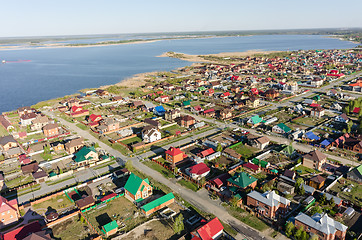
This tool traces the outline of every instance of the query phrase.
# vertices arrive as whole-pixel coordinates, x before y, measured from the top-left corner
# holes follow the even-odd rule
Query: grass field
[[[96,228],[101,229],[102,226],[114,220],[118,219],[126,225],[123,231],[128,231],[132,229],[136,226],[146,221],[147,219],[146,217],[139,213],[139,211],[133,203],[124,197],[120,197],[107,203],[107,206],[102,208],[98,209],[91,210],[85,213],[85,215],[92,225]],[[115,213],[118,216],[114,217]]]
[[[10,188],[14,188],[25,184],[28,183],[32,182],[34,180],[32,176],[30,175],[28,175],[26,176],[23,175],[19,177],[5,182],[7,187]]]
[[[2,136],[9,135],[9,134],[5,128],[1,125],[0,126],[0,136]]]
[[[137,137],[130,138],[123,141],[121,142],[124,144],[129,145],[127,144],[132,144],[140,142],[142,142],[142,139],[141,138],[136,136]]]
[[[361,206],[362,202],[362,185],[352,181],[343,178],[340,179],[345,181],[343,185],[341,182],[342,181],[339,181],[333,186],[331,190],[339,193],[339,197],[350,201],[356,204]],[[351,192],[343,191],[347,187],[351,189]]]
[[[310,173],[315,173],[319,172],[317,170],[308,168],[302,165],[299,166],[294,169],[296,171],[301,175],[302,175]],[[300,171],[302,172],[299,172]]]
[[[137,231],[134,231],[127,236],[127,239],[142,240],[166,239],[172,239],[171,237],[175,234],[172,228],[173,221],[169,220],[160,220],[158,221],[153,221],[148,223],[141,227],[137,228]]]
[[[50,199],[37,204],[32,205],[32,207],[31,208],[39,214],[42,214],[46,212],[48,207],[50,207],[58,211],[72,206],[74,205],[65,194],[61,194],[63,195],[60,195]]]
[[[164,177],[169,178],[173,178],[175,177],[173,173],[172,173],[168,170],[156,163],[151,161],[146,161],[142,163],[149,167],[157,171],[163,175]]]
[[[87,238],[88,234],[92,234],[92,231],[89,226],[85,223],[80,222],[80,221],[77,216],[74,217],[61,223],[57,224],[53,227],[52,228],[53,233],[55,238],[63,240],[85,239],[89,239],[91,238]]]
[[[241,144],[237,146],[232,148],[234,150],[240,154],[246,159],[248,159],[252,156],[254,155],[254,154],[258,149],[245,145]]]
[[[83,130],[87,130],[88,128],[88,127],[81,123],[77,123],[76,126],[81,129]]]
[[[179,184],[190,189],[191,189],[191,190],[196,192],[198,190],[198,186],[195,184],[191,182],[184,179],[182,179],[178,181]]]

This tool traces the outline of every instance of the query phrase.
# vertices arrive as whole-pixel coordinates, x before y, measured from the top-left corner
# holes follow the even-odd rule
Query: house
[[[203,111],[203,115],[207,116],[208,117],[214,117],[215,115],[215,111],[212,107],[212,109],[208,109]]]
[[[51,148],[56,152],[57,152],[61,151],[65,149],[63,142],[58,141],[50,143]]]
[[[132,173],[131,173],[124,187],[125,191],[125,195],[129,200],[133,201],[137,201],[145,199],[152,195],[152,187],[149,182],[148,178],[144,179],[142,179],[136,175]]]
[[[71,106],[70,116],[73,117],[78,117],[85,116],[89,115],[89,110],[85,109],[84,109],[80,106],[73,106],[72,108]]]
[[[224,227],[223,226],[217,217],[216,217],[204,225],[195,230],[196,231],[191,232],[191,240],[207,240],[218,239],[223,235],[223,231]]]
[[[165,110],[163,106],[156,106],[153,111],[155,115],[162,116],[164,115],[166,111]]]
[[[20,213],[19,211],[17,199],[14,199],[9,201],[5,198],[0,195],[0,227],[7,225],[16,221],[20,218]]]
[[[204,163],[199,163],[186,169],[186,173],[194,179],[200,179],[208,175],[210,171],[210,168]]]
[[[277,194],[273,191],[268,191],[262,194],[256,191],[253,191],[248,194],[247,195],[247,204],[249,207],[253,207],[257,213],[267,218],[272,219],[278,218],[279,216],[283,217],[287,213],[288,213],[290,205],[290,201],[287,199]]]
[[[231,92],[225,92],[221,94],[220,97],[220,98],[225,99],[229,98],[231,94],[229,93]]]
[[[47,116],[41,115],[37,115],[35,119],[32,122],[31,126],[31,130],[34,131],[40,130],[50,122],[49,118]]]
[[[143,213],[147,216],[169,205],[175,201],[175,197],[174,197],[173,193],[169,193],[165,195],[142,206],[141,209]]]
[[[196,106],[192,108],[191,111],[195,113],[199,113],[205,110],[202,108],[200,107],[202,106]]]
[[[296,175],[295,171],[294,171],[287,169],[286,169],[283,174],[283,176],[284,176],[293,180],[295,179]]]
[[[247,101],[247,102],[249,106],[249,107],[254,108],[258,107],[260,103],[259,97],[255,96],[251,96]]]
[[[101,232],[108,238],[109,237],[117,233],[118,229],[118,225],[116,220],[114,220],[102,226]]]
[[[83,138],[79,137],[80,138],[76,138],[69,141],[65,143],[65,149],[69,154],[73,154],[74,153],[79,149],[84,146],[84,142]]]
[[[82,196],[82,198],[78,200],[75,201],[75,205],[77,206],[79,210],[82,210],[87,208],[95,204],[95,202],[94,198],[90,195],[91,196]]]
[[[42,182],[45,182],[48,177],[48,174],[43,170],[39,168],[38,171],[32,173],[32,175],[34,179],[38,184]]]
[[[205,91],[204,90],[204,95],[206,96],[210,96],[209,97],[214,95],[215,92],[214,89],[209,89]]]
[[[222,155],[226,156],[226,157],[236,161],[240,161],[240,160],[242,156],[242,155],[238,153],[234,150],[230,148],[225,148],[222,153]]]
[[[165,95],[161,96],[160,96],[155,99],[156,102],[165,103],[169,102],[170,101],[170,97]]]
[[[120,122],[113,118],[107,118],[102,120],[101,120],[100,124],[97,128],[98,131],[102,134],[109,132],[112,132],[118,130],[120,127]]]
[[[345,113],[344,113],[340,115],[335,117],[334,120],[334,121],[344,123],[348,123],[349,119]]]
[[[286,134],[292,131],[291,130],[291,129],[283,123],[280,123],[276,125],[272,128],[272,132],[273,132],[281,134]]]
[[[151,119],[152,118],[146,118],[144,121],[144,123],[146,123],[152,126],[157,128],[158,130],[161,126],[161,125],[159,121]]]
[[[295,188],[294,186],[282,181],[279,181],[277,185],[277,190],[282,193],[285,194],[294,194]]]
[[[254,127],[255,127],[259,126],[262,122],[262,118],[261,118],[257,115],[255,115],[250,118],[249,119],[247,122],[248,125]]]
[[[247,173],[243,172],[236,172],[231,178],[227,179],[227,185],[229,186],[233,186],[241,189],[245,189],[249,187],[253,189],[256,187],[257,183],[257,179]]]
[[[268,89],[264,94],[265,98],[270,99],[274,99],[278,97],[279,96],[279,92],[278,92],[274,89]]]
[[[225,108],[219,111],[219,118],[223,120],[226,119],[228,119],[232,117],[232,109],[228,108]]]
[[[37,171],[38,171],[39,167],[38,162],[35,161],[31,163],[26,165],[22,165],[21,168],[22,172],[24,175],[29,174],[31,174]]]
[[[78,152],[73,155],[75,156],[74,160],[78,166],[87,165],[91,163],[92,162],[98,161],[98,154],[93,146],[89,147],[87,146],[83,146]]]
[[[183,115],[179,120],[179,125],[182,127],[188,128],[196,123],[196,122],[195,118],[189,115]]]
[[[17,110],[19,117],[20,117],[25,114],[32,113],[34,113],[36,110],[35,109],[28,106],[24,106],[26,107],[21,107],[17,109]]]
[[[292,94],[294,94],[299,90],[297,82],[293,81],[291,81],[287,82],[287,83],[283,85],[283,93],[288,94],[294,95]]]
[[[204,158],[205,158],[210,155],[214,153],[215,151],[211,148],[207,148],[209,149],[204,150],[197,154],[199,157]]]
[[[133,101],[130,105],[130,107],[135,109],[140,108],[145,104],[141,101]]]
[[[322,170],[322,167],[324,163],[325,165],[327,158],[327,156],[318,150],[315,150],[308,153],[303,156],[303,166],[320,171]]]
[[[88,122],[93,123],[97,123],[103,119],[101,115],[91,114],[88,118]]]
[[[213,89],[217,89],[221,87],[220,81],[214,81],[210,82],[210,84],[212,88]]]
[[[173,121],[180,117],[181,115],[181,111],[178,109],[170,109],[172,110],[167,110],[164,115],[165,115],[165,120],[169,121]]]
[[[321,118],[324,115],[325,111],[322,107],[318,106],[317,107],[313,107],[310,113],[310,116],[313,117]]]
[[[40,225],[39,221],[34,221],[25,225],[22,225],[15,229],[2,234],[1,239],[4,240],[32,240],[34,239],[28,237],[33,236],[34,236],[33,233],[41,233],[38,235],[44,235],[42,230],[42,226]],[[43,239],[35,238],[35,240],[48,240],[52,238],[47,238]]]
[[[331,218],[325,213],[317,213],[312,216],[311,217],[301,212],[294,218],[296,228],[304,227],[302,228],[311,235],[316,234],[320,240],[344,240],[346,235],[347,229],[348,227],[338,222]]]
[[[101,89],[97,89],[94,93],[99,96],[101,97],[110,95],[108,91]]]
[[[362,165],[361,165],[359,166],[358,166],[354,168],[349,172],[347,174],[347,179],[348,179],[359,182],[360,183],[362,183]]]
[[[172,147],[171,147],[166,151],[165,152],[165,160],[171,163],[173,166],[180,162],[181,162],[188,156],[178,148]]]
[[[343,200],[340,198],[334,195],[324,192],[320,193],[326,196],[326,200],[329,201],[333,198],[334,202],[334,204],[338,207],[340,207],[342,204]]]
[[[310,179],[309,180],[308,185],[316,189],[320,189],[324,186],[325,182],[325,177],[324,179],[321,175],[317,175],[315,176]]]
[[[161,139],[161,132],[155,127],[150,125],[145,127],[144,127],[142,131],[142,136],[143,142],[148,143],[150,143]]]
[[[268,137],[264,136],[260,137],[257,137],[253,139],[252,138],[250,142],[252,146],[262,150],[269,145],[270,139]]]
[[[59,135],[59,128],[58,124],[54,123],[50,123],[52,124],[48,124],[43,127],[43,132],[45,137],[50,137],[54,136]]]
[[[8,136],[4,136],[0,137],[0,150],[4,151],[8,151],[9,149],[17,147],[18,145],[16,141],[13,137],[12,135],[6,135]]]
[[[311,131],[310,132],[306,132],[302,137],[302,140],[305,140],[311,142],[315,141],[319,141],[320,139],[320,137],[315,134]]]
[[[20,120],[22,126],[27,126],[32,124],[32,121],[36,119],[37,115],[35,113],[31,112],[29,113],[28,113],[21,115]]]
[[[331,89],[327,91],[326,94],[328,96],[334,97],[338,96],[338,94],[336,90],[337,89]]]

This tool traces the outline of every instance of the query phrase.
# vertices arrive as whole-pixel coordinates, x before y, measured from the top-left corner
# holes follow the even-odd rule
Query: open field
[[[258,149],[245,145],[241,144],[237,146],[232,148],[234,150],[240,154],[241,154],[243,158],[248,159],[255,154],[258,150]]]
[[[89,226],[85,223],[82,223],[77,216],[76,216],[72,218],[56,225],[52,228],[53,233],[55,237],[62,240],[66,240],[83,239],[85,240],[92,239],[91,236],[93,233]]]
[[[331,189],[331,190],[336,192],[339,193],[339,197],[357,204],[361,205],[362,199],[362,185],[350,180],[344,178],[340,178],[342,179],[336,183]],[[342,191],[348,188],[351,190],[350,192],[344,191]],[[341,180],[344,181],[344,184],[341,183]]]
[[[308,168],[302,165],[299,166],[294,169],[294,170],[298,172],[301,176],[302,175],[310,173],[315,173],[319,172],[317,170]]]
[[[42,214],[46,212],[48,208],[51,208],[57,210],[58,212],[63,209],[73,206],[75,205],[73,204],[65,194],[63,194],[58,196],[34,205],[32,205],[32,209],[39,214]]]
[[[9,134],[5,128],[1,125],[0,126],[0,136],[2,136],[9,135]]]

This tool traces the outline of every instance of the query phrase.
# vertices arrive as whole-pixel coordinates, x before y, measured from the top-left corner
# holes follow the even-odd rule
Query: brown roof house
[[[181,113],[179,109],[173,109],[171,110],[167,110],[165,113],[165,120],[172,121],[173,121],[180,117],[181,115]]]
[[[145,143],[150,143],[161,139],[161,132],[155,127],[150,125],[145,127],[144,127],[142,131],[142,138]]]
[[[114,131],[120,128],[120,123],[116,120],[112,118],[107,118],[102,120],[100,125],[97,128],[98,131],[102,134],[108,132]]]
[[[232,109],[228,108],[225,108],[219,111],[219,118],[222,119],[227,119],[232,117]]]
[[[83,196],[82,198],[76,201],[75,202],[75,203],[80,210],[82,210],[95,204],[95,201],[92,196]]]
[[[188,128],[196,123],[196,122],[195,118],[189,115],[184,115],[180,118],[179,123],[179,125],[182,127]]]
[[[325,165],[327,158],[327,156],[318,150],[315,150],[308,153],[303,156],[303,166],[320,171],[322,170],[322,167],[324,163]]]
[[[279,96],[279,92],[278,92],[274,89],[268,89],[264,94],[266,98],[271,99],[273,99]]]
[[[11,148],[14,148],[18,146],[17,142],[16,141],[13,137],[14,136],[8,135],[6,136],[0,137],[0,149],[3,151],[7,151]]]
[[[32,163],[25,165],[21,166],[22,173],[25,175],[26,174],[31,174],[38,171],[39,167],[37,162],[32,162]]]
[[[36,131],[36,130],[40,130],[46,125],[49,123],[49,118],[46,116],[42,115],[38,115],[32,122],[31,126],[31,130]]]
[[[241,159],[242,155],[238,153],[234,150],[230,148],[225,148],[222,153],[222,155],[226,156],[228,158],[238,161]]]
[[[268,146],[268,145],[270,141],[270,139],[265,136],[261,136],[263,137],[258,137],[254,138],[249,141],[253,147],[255,147],[259,149],[263,149]]]
[[[33,120],[35,120],[37,116],[35,113],[31,112],[29,113],[24,114],[20,117],[21,125],[24,126],[31,125]]]
[[[308,185],[316,189],[319,189],[324,186],[325,181],[325,177],[324,179],[321,175],[317,175],[313,177],[312,177],[309,181]]]
[[[320,118],[324,115],[325,111],[322,107],[318,106],[317,107],[313,107],[310,114],[311,117],[315,117]]]
[[[84,142],[83,138],[79,137],[80,138],[73,139],[65,143],[65,150],[70,154],[72,154],[82,147],[84,146]]]
[[[32,173],[33,178],[34,178],[37,183],[45,182],[48,177],[48,175],[44,170],[39,168],[37,171]]]
[[[36,111],[35,109],[28,106],[24,106],[26,107],[21,107],[17,109],[17,111],[20,118],[21,116],[28,113],[32,113]]]
[[[14,130],[15,129],[14,126],[12,126],[10,122],[4,117],[6,116],[0,115],[0,124],[8,131],[10,131],[12,129]]]
[[[50,123],[52,124],[48,124],[43,127],[43,132],[46,137],[50,137],[54,136],[59,135],[59,128],[58,124],[54,123]]]

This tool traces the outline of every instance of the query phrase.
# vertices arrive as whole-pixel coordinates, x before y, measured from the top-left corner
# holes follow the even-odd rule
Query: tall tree
[[[287,237],[288,237],[292,236],[295,229],[295,227],[293,223],[292,222],[288,222],[286,226],[286,230],[285,232]]]
[[[173,227],[174,232],[178,234],[182,232],[184,229],[184,222],[183,224],[184,218],[183,216],[180,212],[179,216],[176,217]]]

